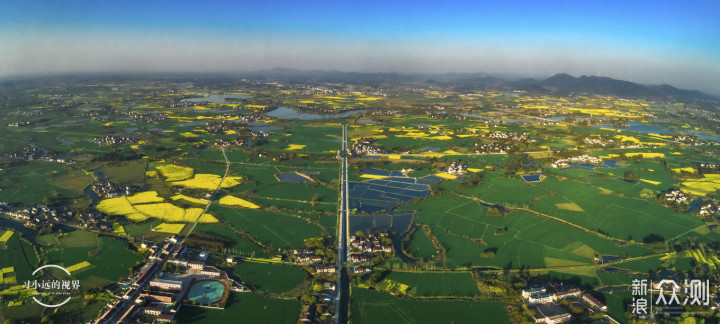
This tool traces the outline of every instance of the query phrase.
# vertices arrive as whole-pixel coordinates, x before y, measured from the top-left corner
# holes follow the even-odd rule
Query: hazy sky
[[[278,67],[369,72],[470,72],[511,73],[544,78],[559,72],[613,77],[643,83],[664,83],[720,95],[720,0],[661,1],[468,1],[344,1],[340,0],[238,1],[64,1],[0,0],[0,77],[29,74],[86,71],[228,71],[264,69]]]

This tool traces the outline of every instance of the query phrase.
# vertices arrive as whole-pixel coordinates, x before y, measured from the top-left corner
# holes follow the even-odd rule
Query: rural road
[[[335,324],[348,323],[349,293],[350,295],[349,278],[345,264],[348,254],[347,245],[349,226],[348,227],[349,215],[349,206],[347,164],[347,126],[343,124],[341,156],[342,161],[341,165],[340,198],[338,235],[337,272],[337,290],[335,320]]]

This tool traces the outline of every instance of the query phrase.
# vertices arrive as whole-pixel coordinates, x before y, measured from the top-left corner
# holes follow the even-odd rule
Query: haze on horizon
[[[532,1],[506,1],[495,3],[478,3],[474,1],[433,2],[407,1],[366,1],[349,3],[326,1],[277,1],[257,2],[213,1],[193,2],[185,1],[123,2],[101,1],[0,1],[0,77],[73,72],[226,72],[268,69],[277,67],[365,72],[433,73],[458,72],[505,73],[540,78],[559,73],[604,76],[647,84],[664,84],[720,95],[720,22],[717,18],[720,2],[703,0],[689,2],[669,1],[651,1],[628,4],[623,1],[558,1],[548,4]]]

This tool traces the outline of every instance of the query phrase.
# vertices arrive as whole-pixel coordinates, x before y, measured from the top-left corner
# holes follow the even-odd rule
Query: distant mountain
[[[627,81],[619,80],[606,77],[586,76],[575,77],[564,73],[560,73],[543,80],[527,79],[518,80],[500,85],[505,88],[538,92],[547,91],[558,94],[588,94],[607,95],[623,97],[643,97],[673,99],[683,101],[717,101],[719,98],[694,90],[681,90],[666,84],[660,85],[643,85]]]
[[[379,85],[386,83],[398,83],[455,87],[458,90],[489,89],[507,91],[517,90],[532,93],[541,93],[565,95],[572,94],[588,94],[607,95],[630,98],[637,97],[671,99],[682,101],[716,101],[720,98],[705,94],[699,91],[678,89],[669,85],[643,85],[627,81],[604,77],[582,75],[577,77],[564,73],[560,73],[545,79],[539,80],[531,78],[510,79],[505,76],[501,77],[487,73],[412,74],[392,73],[372,73],[350,72],[316,70],[306,71],[283,68],[243,73],[249,76],[286,79],[292,81],[340,82]]]

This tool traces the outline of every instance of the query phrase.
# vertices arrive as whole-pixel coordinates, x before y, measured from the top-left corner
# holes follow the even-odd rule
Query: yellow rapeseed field
[[[12,230],[7,230],[0,238],[0,242],[6,242],[11,238],[14,233],[14,231]]]
[[[626,153],[626,154],[627,157],[631,157],[640,156],[644,158],[664,158],[666,154],[662,153],[650,153],[636,152],[634,153]]]
[[[158,172],[164,177],[165,177],[167,181],[177,181],[189,179],[193,176],[194,170],[191,168],[170,164],[165,164],[167,165],[162,165],[157,167]]]
[[[691,179],[686,181],[681,184],[681,190],[688,193],[696,195],[703,196],[715,192],[716,190],[720,190],[720,174],[706,174],[703,178],[699,179]]]
[[[88,261],[84,261],[77,264],[70,266],[66,268],[67,271],[72,272],[85,268],[91,266],[91,262],[90,264]]]
[[[132,196],[128,196],[127,199],[131,204],[140,204],[149,203],[162,202],[165,200],[161,197],[159,197],[157,191],[149,191],[137,193]]]
[[[171,182],[172,185],[176,185],[191,188],[200,189],[215,190],[219,185],[222,178],[221,176],[213,174],[196,174],[192,179],[188,179],[183,181],[177,181]],[[226,177],[222,184],[221,188],[229,188],[240,184],[241,177]]]
[[[229,195],[227,195],[220,199],[219,202],[221,205],[232,206],[237,206],[255,209],[259,208],[261,207],[257,205],[246,200]]]
[[[203,205],[205,205],[210,201],[206,200],[200,199],[187,196],[180,194],[178,194],[170,198],[174,201],[180,200],[184,200],[188,202]]]
[[[649,180],[644,179],[640,179],[641,181],[655,185],[657,185],[661,183],[662,182]]]
[[[447,179],[452,180],[457,178],[457,176],[447,173],[442,172],[440,173],[436,173],[435,176],[445,179]]]
[[[155,228],[155,231],[160,232],[174,234],[178,234],[183,230],[186,225],[184,224],[176,224],[162,223]]]
[[[690,167],[684,167],[682,168],[673,168],[672,170],[677,173],[682,173],[683,171],[693,173],[697,172],[696,171],[694,168]]]
[[[300,150],[306,147],[306,145],[296,144],[289,144],[289,146],[284,150]]]

